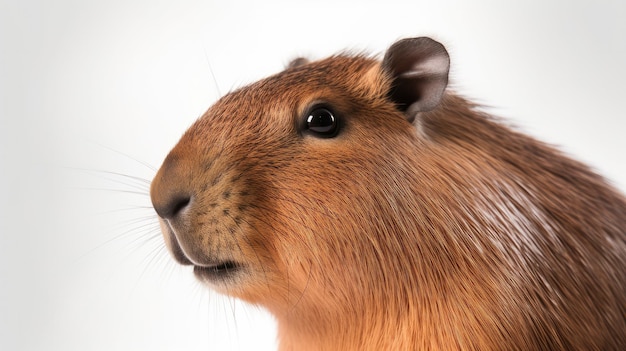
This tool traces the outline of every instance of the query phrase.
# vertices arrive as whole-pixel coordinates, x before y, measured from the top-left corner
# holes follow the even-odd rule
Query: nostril
[[[190,203],[190,197],[180,197],[178,198],[174,198],[176,199],[172,202],[171,209],[171,216],[173,217],[175,216]]]
[[[160,217],[167,218],[174,218],[191,202],[191,198],[188,196],[177,196],[172,198],[168,204],[164,207]]]
[[[180,156],[174,149],[166,158],[151,184],[150,194],[153,206],[159,216],[165,219],[174,219],[179,216],[184,209],[191,205],[193,196],[193,187],[189,180],[190,176],[189,172],[191,168],[189,164],[189,160]]]
[[[163,218],[168,219],[172,219],[177,216],[180,212],[190,204],[191,200],[190,196],[174,196],[162,206],[155,206],[156,212]]]

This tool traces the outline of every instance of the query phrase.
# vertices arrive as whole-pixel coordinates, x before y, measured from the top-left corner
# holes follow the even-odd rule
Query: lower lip
[[[209,266],[194,266],[194,274],[199,278],[203,280],[214,281],[218,281],[228,279],[233,277],[241,271],[242,267],[232,262],[226,262],[218,264]]]

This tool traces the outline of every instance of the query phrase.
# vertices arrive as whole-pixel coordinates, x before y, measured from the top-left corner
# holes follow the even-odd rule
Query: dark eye
[[[334,114],[330,110],[326,108],[314,108],[308,115],[306,119],[305,129],[307,130],[316,136],[329,138],[336,136],[339,128],[338,121]]]

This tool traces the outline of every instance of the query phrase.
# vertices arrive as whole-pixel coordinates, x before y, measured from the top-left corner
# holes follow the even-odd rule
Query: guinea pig
[[[151,185],[151,200],[158,215],[167,247],[177,262],[192,266],[197,278],[219,292],[265,307],[277,320],[280,350],[626,350],[626,198],[599,175],[552,147],[508,127],[447,88],[450,59],[443,45],[427,37],[404,39],[393,44],[380,59],[363,55],[341,54],[317,61],[298,59],[281,72],[225,95],[188,129],[165,159]]]

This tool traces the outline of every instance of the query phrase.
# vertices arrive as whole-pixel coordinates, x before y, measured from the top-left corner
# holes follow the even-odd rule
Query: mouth
[[[194,265],[194,273],[196,277],[204,281],[211,282],[217,282],[233,278],[243,270],[243,266],[233,261],[226,261],[213,264],[205,265]]]
[[[176,261],[183,265],[193,265],[194,274],[200,281],[214,285],[220,283],[231,281],[244,272],[245,266],[233,260],[223,260],[205,257],[199,260],[194,260],[187,256],[180,245],[173,229],[168,221],[160,220],[161,228],[165,237],[166,245]]]

